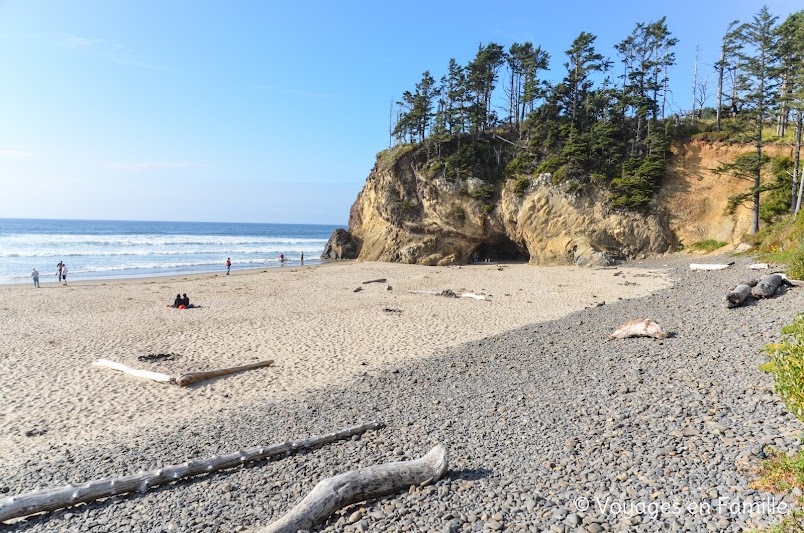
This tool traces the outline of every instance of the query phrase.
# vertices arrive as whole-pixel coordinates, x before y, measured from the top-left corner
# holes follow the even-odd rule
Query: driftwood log
[[[261,533],[295,533],[300,530],[309,530],[345,506],[369,499],[381,497],[415,485],[422,485],[438,480],[448,471],[448,461],[445,446],[437,445],[426,456],[412,461],[404,461],[372,466],[352,471],[322,480],[314,488],[305,498],[283,517],[258,532]]]
[[[772,297],[785,278],[780,274],[768,274],[770,275],[763,276],[756,285],[751,290],[751,295],[758,299],[767,298]]]
[[[178,376],[173,376],[161,373],[136,369],[120,363],[104,359],[99,359],[92,364],[95,365],[114,369],[139,378],[150,379],[158,382],[169,383],[174,383],[182,387],[186,386],[215,377],[237,373],[258,368],[266,367],[273,364],[274,360],[268,360],[247,365],[207,371],[185,373]]]
[[[379,278],[381,279],[377,279],[365,281],[364,280],[363,284],[378,283],[384,283],[388,280],[385,278]]]
[[[170,383],[174,381],[174,377],[166,374],[144,370],[136,369],[123,364],[105,359],[99,359],[93,363],[93,365],[105,367],[120,371],[131,376],[144,379],[148,379],[159,382]]]
[[[209,371],[193,372],[181,374],[175,380],[180,387],[186,386],[215,377],[237,373],[254,369],[266,367],[273,364],[275,360],[268,360],[246,365]]]
[[[726,308],[734,308],[742,305],[751,294],[752,288],[757,285],[758,281],[754,279],[738,283],[737,285],[727,292],[725,302]]]
[[[235,467],[246,463],[260,460],[293,451],[308,449],[347,438],[384,427],[382,422],[373,422],[345,428],[339,431],[295,441],[290,441],[214,457],[206,460],[194,461],[121,477],[93,481],[74,486],[68,485],[62,488],[44,489],[0,499],[0,523],[10,519],[46,511],[51,511],[116,495],[138,491],[144,493],[151,487],[172,482],[182,478]]]
[[[709,271],[722,270],[726,269],[735,264],[734,261],[726,264],[690,264],[689,269],[697,271]]]

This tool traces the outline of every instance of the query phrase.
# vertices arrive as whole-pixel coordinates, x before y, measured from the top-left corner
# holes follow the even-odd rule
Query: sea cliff
[[[547,173],[510,179],[490,180],[472,176],[450,177],[428,164],[429,154],[408,144],[380,153],[350,212],[348,234],[334,235],[324,256],[428,265],[462,264],[473,260],[522,260],[537,264],[605,265],[620,260],[672,252],[698,241],[712,239],[737,245],[749,228],[749,210],[742,208],[727,213],[728,197],[750,186],[748,182],[713,173],[712,169],[752,147],[696,141],[674,144],[667,172],[648,208],[640,210],[620,210],[610,207],[610,191],[591,182],[579,186],[576,180],[558,183]],[[788,148],[771,145],[770,154],[783,155]]]

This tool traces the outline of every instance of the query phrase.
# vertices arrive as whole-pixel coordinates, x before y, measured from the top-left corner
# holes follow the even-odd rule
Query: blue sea
[[[39,270],[42,282],[56,281],[59,260],[67,264],[70,281],[107,278],[124,278],[220,271],[224,271],[226,259],[231,258],[233,270],[282,266],[279,255],[284,253],[286,266],[298,266],[303,252],[305,265],[318,264],[326,242],[336,226],[323,225],[241,223],[114,221],[13,219],[0,219],[0,284],[29,282],[32,268]]]

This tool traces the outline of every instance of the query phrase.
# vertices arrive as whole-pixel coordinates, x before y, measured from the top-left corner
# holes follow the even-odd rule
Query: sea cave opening
[[[530,258],[526,248],[515,243],[505,236],[499,236],[498,238],[480,243],[473,251],[471,256],[478,262],[493,261],[524,262],[528,262]]]

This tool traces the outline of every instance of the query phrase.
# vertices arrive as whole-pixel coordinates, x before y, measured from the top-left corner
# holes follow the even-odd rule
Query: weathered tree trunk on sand
[[[746,299],[751,295],[752,288],[756,286],[758,282],[757,280],[750,280],[748,281],[740,282],[726,294],[725,306],[730,309],[737,307],[743,304]]]
[[[379,278],[381,279],[377,279],[365,281],[364,280],[363,284],[378,283],[384,283],[388,280],[385,278]]]
[[[762,277],[759,281],[756,286],[752,288],[751,293],[754,297],[758,299],[771,297],[776,291],[779,286],[783,281],[784,277],[780,274],[771,274]]]
[[[734,262],[731,262],[727,264],[696,264],[694,263],[689,266],[690,270],[699,271],[706,271],[723,270],[728,268],[734,264]]]
[[[174,383],[182,387],[212,378],[269,366],[273,364],[274,360],[269,360],[242,366],[207,371],[184,373],[177,377],[161,373],[144,370],[135,369],[124,364],[104,359],[100,359],[92,364],[114,369],[139,378],[150,379],[158,382],[169,383]]]
[[[442,477],[448,471],[448,462],[445,446],[437,445],[425,456],[415,460],[390,463],[363,468],[321,480],[308,495],[287,514],[257,533],[295,533],[300,530],[309,530],[330,516],[339,509],[358,502],[390,494],[414,485],[420,485],[432,482]]]
[[[120,371],[132,376],[140,378],[153,380],[158,382],[167,383],[173,382],[175,379],[174,377],[166,374],[144,370],[135,369],[124,364],[104,359],[99,359],[93,363],[93,365],[105,367]]]
[[[229,468],[289,452],[312,448],[361,434],[369,430],[381,429],[385,425],[379,421],[345,428],[339,431],[295,441],[290,441],[214,457],[206,460],[189,462],[117,478],[97,480],[75,486],[68,485],[62,488],[39,490],[15,496],[0,499],[0,522],[45,511],[50,511],[111,496],[138,491],[144,493],[151,487],[171,482],[182,478]]]
[[[215,377],[232,374],[254,369],[266,367],[272,365],[275,361],[271,359],[266,361],[241,366],[208,371],[186,373],[182,374],[176,378],[176,383],[182,387],[186,386]]]

